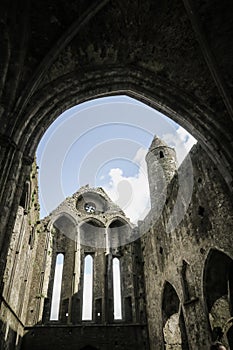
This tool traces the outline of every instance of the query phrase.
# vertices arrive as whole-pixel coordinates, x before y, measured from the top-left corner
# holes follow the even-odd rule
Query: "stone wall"
[[[144,280],[140,239],[132,241],[134,237],[138,237],[138,230],[132,226],[121,210],[106,196],[102,189],[91,189],[86,185],[72,196],[68,198],[46,218],[41,221],[37,228],[38,232],[37,238],[36,261],[32,268],[32,280],[27,315],[27,325],[31,331],[25,335],[24,348],[36,348],[46,337],[50,338],[57,329],[61,330],[59,341],[64,346],[64,341],[60,339],[63,333],[65,338],[69,329],[76,334],[73,341],[76,347],[86,342],[87,337],[95,338],[101,349],[119,349],[123,346],[128,349],[136,348],[140,349],[147,348],[147,341]],[[82,320],[84,280],[84,258],[89,255],[93,257],[93,285],[92,308],[92,320]],[[59,315],[57,320],[50,318],[56,259],[59,253],[64,254],[64,259],[59,310]],[[113,263],[114,258],[119,259],[122,313],[122,319],[114,318]],[[51,339],[50,346],[58,347],[58,340]],[[93,211],[86,210],[86,204],[91,204]],[[101,340],[104,334],[106,344]],[[39,325],[43,325],[43,332]],[[133,339],[127,338],[129,334]]]
[[[20,346],[20,341],[24,333],[24,327],[26,319],[29,295],[32,278],[32,267],[36,258],[36,253],[37,237],[36,228],[39,218],[38,192],[37,181],[37,167],[34,161],[30,176],[25,183],[18,209],[7,258],[6,268],[5,269],[3,293],[1,297],[0,318],[0,349],[18,349]]]
[[[187,175],[188,160],[184,161],[179,170],[178,175],[172,181],[167,190],[167,198],[161,218],[153,223],[153,208],[145,220],[140,223],[139,230],[142,235],[142,242],[145,265],[144,264],[147,304],[147,314],[151,349],[162,349],[164,345],[164,339],[168,337],[165,325],[168,319],[173,318],[173,328],[181,327],[181,318],[183,318],[183,326],[187,339],[182,341],[182,349],[208,349],[211,336],[216,337],[215,330],[211,329],[212,320],[207,309],[207,302],[215,290],[217,285],[227,285],[232,278],[225,273],[225,280],[219,280],[223,270],[230,271],[229,264],[222,263],[222,269],[215,268],[215,281],[210,275],[208,266],[211,262],[209,257],[219,251],[230,260],[233,256],[232,233],[233,226],[232,207],[232,199],[228,196],[226,188],[216,168],[213,163],[199,145],[195,145],[190,153],[193,170],[193,185],[192,198],[183,219],[175,229],[170,231],[166,230],[168,221],[176,204],[179,186],[178,181],[182,173]],[[220,305],[223,295],[230,303],[229,291],[219,290],[218,294],[212,296],[213,301]],[[229,317],[229,307],[221,310],[222,323],[215,320],[224,332],[225,323]],[[177,305],[173,307],[171,301],[171,294],[166,291],[168,282],[176,295]],[[181,196],[180,210],[185,207],[185,198]],[[166,349],[170,349],[173,341],[170,336],[171,343],[166,343]],[[180,339],[180,331],[177,331],[177,339]],[[223,257],[215,261],[224,261]],[[226,343],[226,333],[223,337]]]
[[[103,191],[84,188],[81,201],[77,201],[82,190],[66,200],[50,216],[39,222],[35,168],[31,176],[32,185],[30,199],[23,195],[19,208],[8,255],[3,298],[1,304],[1,349],[19,349],[23,340],[23,349],[45,349],[63,349],[69,341],[71,348],[80,349],[88,345],[102,350],[109,349],[164,349],[198,349],[207,350],[212,339],[221,338],[226,346],[232,343],[233,267],[233,252],[231,235],[233,227],[232,202],[226,186],[213,163],[199,145],[195,145],[190,153],[191,161],[187,158],[180,167],[168,185],[165,203],[161,217],[157,218],[156,207],[153,207],[147,217],[133,229],[124,215],[113,203],[107,204],[109,200],[106,196],[96,213],[87,213],[81,209],[85,204],[83,193],[88,193],[87,200],[95,200],[95,196],[104,196]],[[81,317],[83,290],[84,257],[90,253],[94,257],[93,318],[90,322],[82,321]],[[64,253],[66,258],[63,278],[59,321],[50,321],[51,302],[54,278],[55,261],[58,253]],[[112,261],[115,256],[120,260],[122,281],[122,320],[114,320],[113,309]],[[187,194],[188,186],[193,186],[191,201],[187,207]],[[101,236],[104,236],[106,245],[102,246]],[[87,241],[81,238],[88,234]],[[178,218],[184,212],[183,219]],[[128,238],[121,242],[123,236]],[[95,194],[90,196],[91,190]]]
[[[147,337],[147,330],[145,326],[141,325],[122,325],[104,325],[102,326],[98,325],[68,326],[64,327],[60,326],[47,326],[30,328],[26,328],[26,332],[23,341],[22,350],[26,350],[30,349],[37,350],[61,350],[65,349],[74,350],[90,349],[103,350],[148,350]]]

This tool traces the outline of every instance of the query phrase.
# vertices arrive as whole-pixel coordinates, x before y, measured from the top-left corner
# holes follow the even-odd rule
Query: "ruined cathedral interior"
[[[233,16],[233,2],[228,0],[48,0],[2,0],[0,6],[0,203],[0,350],[105,350],[109,349],[164,350],[209,350],[213,341],[220,340],[227,350],[233,349],[233,102]],[[146,155],[151,207],[145,218],[134,225],[101,187],[93,188],[87,185],[80,188],[43,219],[39,217],[38,182],[38,169],[35,159],[36,148],[45,132],[61,113],[71,107],[100,97],[125,95],[140,101],[175,121],[193,135],[198,141],[178,168],[175,151],[155,135]],[[88,315],[84,316],[85,271],[88,265],[92,277]],[[60,272],[58,304],[54,302],[54,282],[59,274],[58,267]]]

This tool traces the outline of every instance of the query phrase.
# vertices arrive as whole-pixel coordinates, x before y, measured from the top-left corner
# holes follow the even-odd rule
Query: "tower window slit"
[[[164,154],[163,151],[160,151],[159,154],[160,158],[164,158]]]

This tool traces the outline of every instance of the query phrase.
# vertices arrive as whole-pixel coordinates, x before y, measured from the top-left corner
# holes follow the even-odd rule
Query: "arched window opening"
[[[76,204],[76,208],[81,212],[84,212],[88,214],[99,214],[103,213],[107,210],[108,206],[108,203],[105,198],[100,195],[101,194],[94,193],[90,192],[86,192],[78,197]]]
[[[19,205],[24,208],[25,211],[27,211],[29,207],[30,198],[31,194],[30,191],[31,193],[31,184],[29,180],[27,180],[24,185],[23,191],[20,199],[20,203]]]
[[[58,232],[56,233],[59,234],[61,236],[67,237],[74,241],[76,240],[77,233],[75,219],[70,215],[66,213],[65,214],[61,214],[61,216],[59,216],[53,224],[54,229]]]
[[[184,260],[183,259],[182,269],[181,271],[182,283],[184,298],[184,300],[185,302],[189,300],[190,298],[190,294],[189,287],[187,279],[187,271],[189,266],[187,262]]]
[[[84,264],[83,289],[83,299],[82,316],[82,320],[84,321],[88,321],[92,320],[93,299],[93,258],[91,255],[87,255],[84,260]]]
[[[114,220],[109,226],[108,233],[108,247],[111,248],[118,248],[123,245],[130,241],[131,229],[128,223],[117,219],[118,220]]]
[[[34,225],[31,229],[30,235],[29,238],[28,243],[31,249],[33,249],[35,238],[35,227]]]
[[[64,261],[64,254],[60,253],[57,255],[55,269],[54,281],[52,299],[51,308],[50,319],[51,321],[55,321],[59,320],[60,302],[61,293],[62,281],[62,277]]]
[[[92,247],[99,248],[103,248],[106,246],[105,237],[105,228],[101,222],[97,220],[89,220],[85,222],[80,226],[80,244],[87,250],[94,248]]]
[[[118,258],[114,258],[113,261],[113,289],[114,309],[114,320],[121,320],[122,318],[122,305],[121,286],[121,278],[120,265],[120,261]]]

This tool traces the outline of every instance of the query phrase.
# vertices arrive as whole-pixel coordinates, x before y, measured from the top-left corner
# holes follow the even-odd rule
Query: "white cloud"
[[[118,168],[114,168],[110,170],[109,174],[110,178],[110,183],[103,186],[103,187],[110,197],[116,204],[120,206],[125,213],[127,217],[129,217],[134,224],[139,220],[143,219],[149,210],[150,208],[149,193],[149,189],[145,156],[148,151],[144,148],[139,148],[132,162],[138,165],[138,173],[134,176],[124,176],[122,169]]]
[[[175,134],[169,133],[163,135],[162,138],[168,145],[175,148],[177,157],[178,164],[181,164],[184,159],[191,149],[193,145],[197,142],[197,140],[183,128],[179,126]]]
[[[110,178],[110,182],[102,186],[114,202],[119,205],[133,223],[137,223],[138,220],[142,220],[148,212],[150,208],[149,192],[149,188],[146,163],[145,158],[147,151],[148,150],[142,147],[138,149],[138,150],[133,159],[133,162],[138,165],[138,173],[134,176],[128,177],[123,175],[123,170],[119,168],[112,168],[109,173]],[[161,138],[170,146],[175,148],[177,156],[178,164],[181,164],[185,157],[189,152],[193,145],[198,141],[183,128],[179,126],[175,133],[170,133],[164,134]]]

